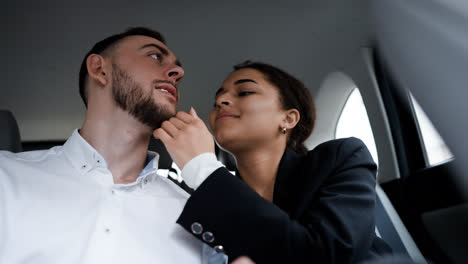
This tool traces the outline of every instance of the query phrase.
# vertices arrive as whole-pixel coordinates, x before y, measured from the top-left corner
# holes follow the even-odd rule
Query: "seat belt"
[[[177,179],[173,178],[168,174],[168,179],[169,179],[174,183],[185,191],[189,194],[191,195],[194,191],[195,190],[191,188],[182,180],[180,183]],[[174,172],[177,176],[177,171],[173,168],[172,167],[168,169],[170,172]]]

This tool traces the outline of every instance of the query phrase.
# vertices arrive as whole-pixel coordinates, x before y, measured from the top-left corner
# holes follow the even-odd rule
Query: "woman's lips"
[[[229,113],[221,113],[216,116],[216,121],[221,120],[225,120],[234,118],[238,118],[240,116]]]

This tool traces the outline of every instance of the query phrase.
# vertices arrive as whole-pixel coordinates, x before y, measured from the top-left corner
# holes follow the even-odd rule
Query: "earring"
[[[287,131],[286,127],[283,127],[282,130],[282,134],[286,134],[286,129]]]

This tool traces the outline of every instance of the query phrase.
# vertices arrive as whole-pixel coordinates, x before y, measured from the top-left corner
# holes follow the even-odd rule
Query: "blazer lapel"
[[[301,168],[303,156],[295,152],[290,148],[286,148],[279,165],[274,188],[273,203],[278,206],[289,214],[296,208],[293,208],[297,205],[296,200],[297,189],[301,184],[301,172],[303,169]]]

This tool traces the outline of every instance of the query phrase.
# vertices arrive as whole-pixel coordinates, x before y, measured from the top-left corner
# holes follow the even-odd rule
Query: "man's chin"
[[[175,109],[171,111],[170,109],[169,112],[166,108],[165,110],[161,111],[157,118],[154,119],[149,121],[150,122],[143,122],[147,125],[153,130],[157,129],[161,127],[163,122],[168,120],[176,115],[176,111]]]
[[[176,112],[177,107],[177,103],[172,101],[173,100],[166,100],[162,99],[164,100],[159,100],[156,102],[154,103],[157,104],[162,110],[163,108],[165,112],[172,113],[171,117],[175,115],[177,111]],[[161,99],[160,97],[159,99]]]
[[[147,104],[141,104],[134,107],[129,113],[133,116],[143,124],[154,130],[161,127],[162,123],[172,117],[176,115],[176,110],[174,106],[166,106],[151,104],[145,103]]]

